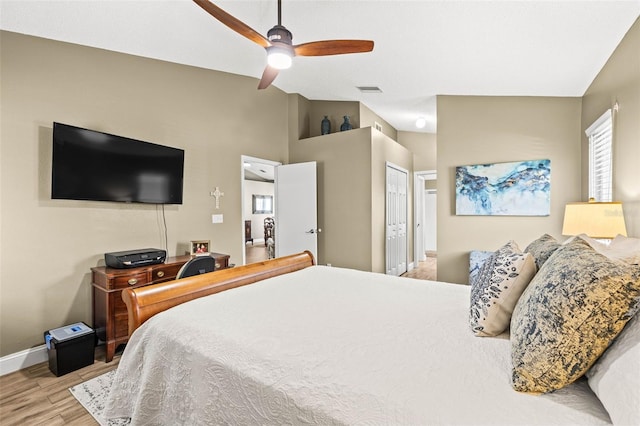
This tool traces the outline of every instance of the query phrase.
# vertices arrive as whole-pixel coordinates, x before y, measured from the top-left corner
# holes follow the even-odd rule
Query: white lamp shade
[[[565,235],[574,235],[585,234],[591,238],[602,239],[610,239],[615,238],[618,234],[627,236],[622,205],[620,202],[588,202],[584,203],[568,203],[565,208],[564,220],[562,234]]]

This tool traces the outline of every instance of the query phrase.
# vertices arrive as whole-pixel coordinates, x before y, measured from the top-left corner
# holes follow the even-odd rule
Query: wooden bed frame
[[[156,314],[177,305],[197,298],[253,283],[261,280],[306,268],[316,264],[313,255],[309,250],[301,253],[241,266],[152,285],[135,288],[130,288],[122,290],[122,297],[127,307],[129,336],[142,324],[151,317]]]

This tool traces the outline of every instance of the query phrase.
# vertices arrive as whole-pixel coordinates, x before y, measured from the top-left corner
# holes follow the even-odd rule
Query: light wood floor
[[[269,259],[268,258],[267,248],[263,242],[256,242],[252,244],[247,242],[245,245],[245,256],[247,264],[261,261]]]
[[[402,277],[414,278],[418,279],[427,280],[437,280],[437,258],[436,253],[432,252],[427,252],[427,256],[425,261],[418,262],[418,266],[402,275]]]
[[[120,357],[119,353],[115,356],[113,361],[109,363],[104,362],[104,348],[99,346],[96,350],[96,362],[91,365],[59,377],[55,376],[50,370],[46,362],[0,377],[0,422],[1,426],[18,425],[97,425],[97,423],[72,395],[68,388],[105,373],[116,368]]]
[[[97,347],[96,352],[96,362],[92,365],[57,378],[48,368],[48,363],[43,363],[0,377],[0,422],[1,426],[18,425],[97,425],[97,423],[69,392],[68,388],[105,373],[116,368],[120,357],[118,352],[111,363],[104,363],[104,347]],[[425,262],[419,262],[418,267],[402,276],[435,281],[437,260],[434,254],[429,254]],[[249,243],[246,247],[247,263],[255,262],[267,259],[267,253],[265,245],[257,242],[252,247]]]

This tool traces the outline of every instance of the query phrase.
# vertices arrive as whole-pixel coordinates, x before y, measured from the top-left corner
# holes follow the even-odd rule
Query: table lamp
[[[590,237],[596,239],[605,239],[610,240],[619,235],[627,236],[623,211],[621,202],[591,202],[582,202],[568,203],[565,208],[564,220],[562,232],[563,235],[574,235],[585,234]]]

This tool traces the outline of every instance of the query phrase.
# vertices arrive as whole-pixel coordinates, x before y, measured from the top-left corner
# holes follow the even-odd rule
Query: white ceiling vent
[[[356,88],[361,91],[363,93],[382,93],[382,91],[379,87],[375,86],[360,86]]]

